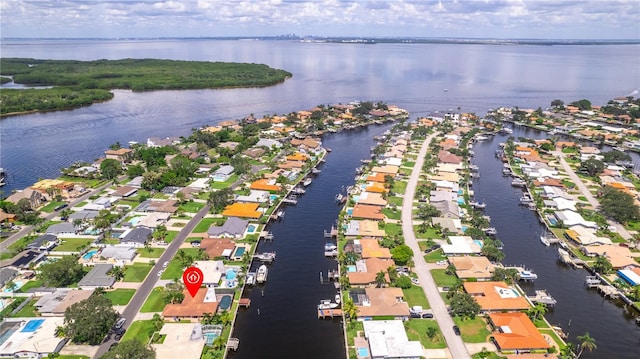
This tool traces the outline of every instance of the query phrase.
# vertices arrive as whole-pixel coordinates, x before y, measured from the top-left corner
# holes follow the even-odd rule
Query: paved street
[[[412,209],[415,191],[429,143],[437,135],[431,134],[423,143],[405,191],[402,209],[402,229],[406,244],[413,250],[415,266],[414,271],[418,276],[421,285],[428,300],[436,320],[442,332],[447,344],[451,357],[456,359],[471,358],[465,345],[460,336],[455,335],[453,331],[454,322],[448,312],[445,304],[438,291],[437,287],[429,270],[428,265],[425,261],[422,255],[413,231]]]
[[[135,293],[125,310],[120,315],[128,320],[123,328],[128,328],[135,319],[144,302],[158,281],[162,282],[159,278],[158,273],[162,268],[162,264],[166,261],[170,261],[175,255],[180,247],[187,237],[204,216],[208,213],[209,209],[208,204],[195,215],[179,233],[173,241],[169,245],[162,255],[157,261],[155,266],[151,270],[148,275]],[[112,338],[101,345],[94,357],[99,358],[106,353],[111,345],[117,341]]]

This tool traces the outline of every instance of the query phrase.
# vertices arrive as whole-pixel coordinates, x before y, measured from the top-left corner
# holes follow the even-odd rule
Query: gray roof
[[[51,234],[45,234],[38,237],[31,242],[27,247],[29,249],[36,249],[40,248],[43,244],[44,243],[48,242],[57,241],[57,237],[55,235]]]
[[[152,230],[147,228],[141,227],[137,227],[133,229],[122,238],[121,237],[121,242],[134,242],[143,244],[148,241],[152,234]]]
[[[13,279],[14,278],[18,275],[18,271],[14,269],[5,267],[6,268],[0,268],[0,286],[4,286],[6,282]]]
[[[111,264],[96,264],[89,273],[80,280],[78,284],[79,287],[102,287],[107,288],[112,286],[115,282],[115,277],[107,274],[114,266]]]
[[[225,175],[231,175],[234,171],[234,167],[230,165],[224,165],[217,169],[214,174]]]
[[[212,226],[209,228],[208,233],[211,236],[217,236],[226,235],[235,236],[242,235],[246,229],[249,223],[248,220],[241,219],[237,217],[229,217],[226,221],[222,226]]]
[[[457,203],[453,201],[440,201],[436,202],[431,202],[431,205],[439,210],[443,216],[447,216],[448,215],[457,218],[459,217],[459,207]]]
[[[261,139],[253,146],[258,147],[265,147],[270,148],[275,145],[278,148],[282,147],[282,143],[276,140],[270,139]]]
[[[88,210],[83,210],[81,211],[75,212],[70,215],[69,218],[72,221],[76,219],[87,220],[91,220],[95,218],[98,214],[100,212],[96,211]]]
[[[76,229],[75,226],[71,223],[66,222],[62,222],[62,223],[53,224],[47,228],[46,233],[49,234],[72,233],[76,233]]]
[[[73,289],[65,288],[56,288],[54,292],[49,294],[43,295],[34,305],[40,313],[49,313],[53,311],[65,298],[69,291]]]
[[[106,258],[112,258],[118,260],[133,260],[137,253],[135,247],[113,246],[109,246],[102,249],[100,256]]]

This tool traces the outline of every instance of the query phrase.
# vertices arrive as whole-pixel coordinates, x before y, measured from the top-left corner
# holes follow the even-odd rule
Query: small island
[[[3,89],[0,98],[3,105],[0,112],[0,116],[6,116],[33,112],[71,109],[114,98],[110,90],[121,89],[136,91],[227,88],[240,87],[256,87],[271,86],[283,82],[293,75],[289,72],[262,64],[168,60],[154,59],[132,59],[87,61],[65,60],[47,60],[24,58],[0,58],[0,75],[11,77],[15,83],[31,86],[46,86],[51,88],[33,89]]]

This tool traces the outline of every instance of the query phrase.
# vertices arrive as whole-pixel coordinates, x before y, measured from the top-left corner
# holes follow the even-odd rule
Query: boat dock
[[[249,308],[251,303],[251,300],[248,298],[241,298],[238,303],[239,308],[240,307]]]
[[[541,303],[545,305],[550,307],[554,307],[557,303],[557,300],[550,295],[548,294],[546,290],[536,290],[535,292],[535,296],[527,296],[528,299],[533,303]]]
[[[237,351],[239,344],[239,339],[237,338],[229,338],[227,344],[227,348],[232,350]]]
[[[561,248],[558,248],[559,259],[562,263],[570,265],[576,268],[582,267],[584,265],[584,261],[578,258],[573,258],[569,252],[568,251]]]
[[[342,317],[343,313],[342,309],[336,308],[332,308],[334,309],[318,309],[318,319],[322,319],[338,317]]]
[[[585,284],[590,288],[594,288],[601,294],[606,298],[618,298],[620,295],[620,291],[616,288],[608,284],[602,284],[607,282],[602,280],[599,276],[595,275],[596,276],[586,276]]]
[[[271,240],[274,239],[274,235],[271,232],[267,231],[262,231],[261,233],[260,231],[259,239]]]
[[[338,234],[338,229],[334,226],[332,226],[330,230],[331,231],[327,231],[325,229],[323,235],[324,237],[325,238],[337,238]]]

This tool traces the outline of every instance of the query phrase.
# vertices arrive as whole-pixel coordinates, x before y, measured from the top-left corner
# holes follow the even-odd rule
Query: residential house
[[[57,223],[50,226],[46,229],[45,233],[57,236],[58,237],[73,236],[77,233],[77,229],[72,223],[64,222],[60,222],[62,223]]]
[[[234,238],[239,239],[243,238],[250,221],[236,217],[229,217],[222,226],[217,226],[211,225],[207,232],[209,237],[222,238],[220,237],[229,238]]]
[[[111,288],[117,279],[107,273],[113,268],[113,264],[95,264],[89,273],[86,274],[78,283],[78,287],[84,290],[93,290],[97,288]]]
[[[434,227],[440,225],[443,231],[445,230],[449,233],[462,234],[462,224],[460,219],[447,218],[441,217],[432,217],[431,222]]]
[[[419,341],[409,341],[402,320],[376,320],[372,321],[363,321],[365,336],[369,342],[370,358],[420,358],[425,357],[424,351]]]
[[[121,148],[120,149],[114,150],[108,150],[104,151],[105,157],[108,159],[113,159],[118,161],[122,163],[127,163],[131,161],[133,157],[133,149]]]
[[[233,204],[226,206],[222,213],[223,216],[232,217],[236,217],[257,219],[262,216],[263,212],[258,210],[259,204],[257,203],[233,203]]]
[[[275,147],[275,148],[279,148],[283,147],[281,142],[276,140],[262,138],[258,140],[258,142],[253,146],[256,147],[265,147],[269,149],[269,150]]]
[[[505,282],[497,281],[489,281],[485,282],[464,282],[463,285],[466,292],[471,295],[480,306],[483,312],[517,311],[529,309],[530,305],[526,298],[520,294],[517,290],[509,286]]]
[[[200,248],[207,253],[208,258],[213,259],[223,257],[229,259],[232,254],[236,246],[235,241],[231,239],[227,238],[203,238],[200,244]]]
[[[45,317],[54,316],[64,316],[66,309],[72,305],[89,298],[93,294],[93,290],[77,290],[66,288],[56,288],[53,292],[42,296],[34,305],[34,306],[40,315]]]
[[[481,247],[472,237],[468,236],[449,236],[448,239],[451,244],[443,244],[441,247],[445,255],[449,256],[452,255],[464,255],[477,254],[481,253]]]
[[[355,287],[360,286],[362,287],[367,286],[376,285],[376,280],[377,274],[381,271],[385,273],[385,278],[386,282],[390,282],[388,270],[391,267],[395,269],[395,264],[392,259],[370,258],[357,261],[355,265],[356,271],[347,273],[350,285]]]
[[[170,214],[165,212],[153,212],[145,215],[137,224],[137,226],[145,227],[147,228],[154,229],[160,225],[166,224],[170,218]]]
[[[137,192],[138,189],[134,187],[130,186],[118,186],[111,195],[115,197],[127,198],[133,195]]]
[[[241,203],[268,203],[270,200],[270,192],[266,191],[258,190],[250,190],[249,195],[236,195],[235,201]]]
[[[490,322],[494,331],[492,334],[494,341],[500,351],[514,351],[522,353],[538,350],[548,349],[550,345],[541,334],[540,332],[526,314],[522,312],[513,312],[509,313],[489,313]]]
[[[105,260],[109,263],[119,266],[127,265],[132,263],[134,259],[137,255],[137,251],[135,247],[131,246],[107,246],[101,249],[99,254],[99,258]]]
[[[356,218],[376,220],[384,220],[385,216],[382,212],[382,208],[379,206],[356,204],[353,209],[351,217]]]
[[[357,308],[357,319],[366,321],[374,319],[376,317],[393,317],[399,320],[405,320],[409,318],[410,314],[408,305],[404,300],[404,295],[401,288],[374,288],[370,287],[364,289],[364,293],[357,291],[352,291],[350,294]]]
[[[457,278],[464,279],[475,278],[479,281],[489,281],[494,271],[495,265],[490,262],[485,256],[449,256],[448,261],[455,267]]]
[[[383,238],[387,233],[382,229],[378,229],[379,222],[374,220],[351,220],[348,224],[345,232],[345,236],[350,237],[358,237]]]
[[[19,272],[15,269],[8,267],[2,267],[4,268],[0,268],[0,287],[4,287],[6,283],[12,280],[18,276]]]
[[[42,205],[46,200],[45,196],[40,192],[36,190],[30,188],[26,188],[26,189],[16,192],[7,197],[5,201],[16,204],[22,199],[27,199],[32,209],[36,209]]]
[[[224,165],[219,168],[213,173],[212,178],[214,182],[224,182],[228,180],[232,175],[234,172],[234,167],[229,165]]]
[[[127,230],[121,235],[120,239],[120,243],[126,245],[130,245],[139,248],[144,247],[146,243],[150,240],[153,232],[151,229],[144,227],[138,227],[131,229]]]
[[[453,192],[449,191],[439,191],[435,190],[430,192],[430,202],[441,202],[445,201],[449,202],[458,200],[457,199],[457,194]]]
[[[603,245],[593,245],[583,246],[581,249],[584,254],[591,257],[602,256],[606,257],[612,265],[613,269],[620,269],[630,267],[640,267],[640,264],[635,259],[640,257],[640,253],[630,251],[628,247],[621,246],[616,244],[605,244]]]
[[[592,228],[597,229],[598,227],[597,223],[592,221],[588,221],[583,218],[579,213],[568,210],[564,210],[560,211],[553,212],[558,221],[562,221],[562,224],[566,227],[571,227],[575,225],[580,225],[587,228]]]
[[[150,147],[158,147],[171,146],[180,143],[181,138],[177,137],[171,137],[161,138],[155,137],[151,137],[147,139],[147,146]]]
[[[277,184],[275,177],[274,179],[260,179],[255,181],[251,183],[250,188],[250,189],[261,190],[272,192],[277,192],[281,190],[281,186]]]
[[[205,313],[217,313],[219,303],[216,296],[214,288],[200,288],[194,297],[185,289],[184,291],[184,298],[182,302],[177,304],[167,304],[162,312],[162,316],[166,319],[170,319],[179,320],[179,319],[198,320],[202,318]]]
[[[221,279],[225,272],[224,262],[220,260],[208,260],[202,261],[194,261],[193,266],[199,268],[203,273],[203,277],[202,286],[209,287],[217,287],[219,284]]]
[[[440,211],[442,217],[446,218],[459,219],[461,218],[460,208],[457,201],[440,201],[436,202],[431,202],[431,205]]]
[[[58,243],[58,239],[55,235],[49,234],[45,234],[38,237],[27,245],[26,249],[30,249],[40,251],[48,251],[54,248]]]
[[[381,206],[383,207],[387,205],[387,200],[383,198],[383,197],[380,193],[364,192],[357,197],[356,203],[363,205]]]
[[[455,155],[447,151],[442,150],[438,152],[438,162],[446,164],[461,164],[463,160],[464,159],[460,156]]]
[[[201,323],[173,323],[165,322],[159,332],[160,336],[165,340],[158,344],[150,344],[155,351],[157,358],[200,359],[204,346],[208,344],[203,332]]]
[[[369,239],[365,238],[363,239],[353,241],[358,244],[361,249],[361,255],[362,259],[373,258],[391,259],[391,254],[389,248],[381,247],[377,239]]]

